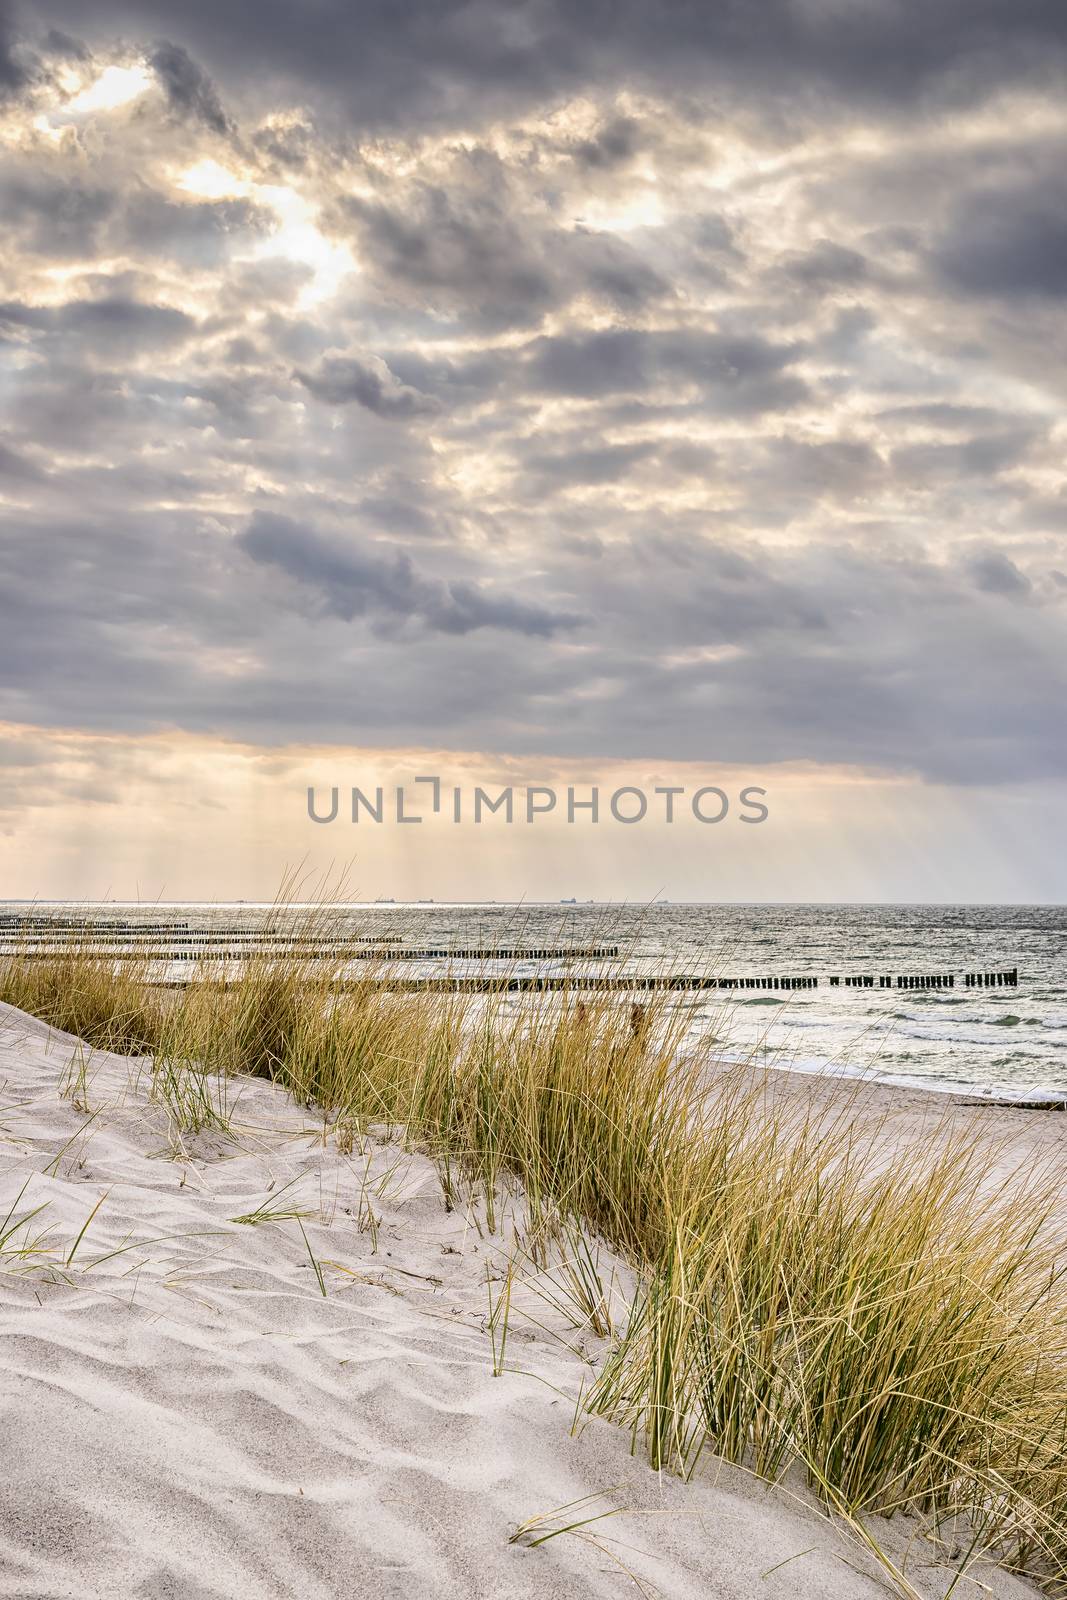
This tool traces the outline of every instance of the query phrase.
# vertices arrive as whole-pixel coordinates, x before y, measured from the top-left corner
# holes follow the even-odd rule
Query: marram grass
[[[786,1113],[759,1072],[720,1066],[710,1043],[681,1051],[684,1014],[655,997],[639,1007],[616,995],[475,996],[388,992],[370,969],[343,991],[327,962],[259,955],[245,963],[239,981],[224,987],[206,969],[178,992],[151,988],[146,965],[89,958],[74,948],[51,961],[10,959],[0,971],[0,997],[100,1047],[151,1057],[155,1090],[180,1135],[226,1128],[228,1099],[208,1075],[260,1073],[324,1113],[347,1149],[383,1125],[418,1143],[436,1159],[447,1205],[473,1190],[484,1198],[491,1229],[502,1190],[519,1181],[527,1198],[529,1241],[556,1232],[572,1262],[573,1292],[596,1310],[595,1269],[573,1240],[575,1224],[603,1238],[638,1268],[640,1289],[583,1405],[626,1426],[653,1466],[688,1474],[710,1453],[774,1479],[799,1466],[831,1510],[854,1521],[907,1508],[968,1533],[977,1548],[1067,1594],[1067,1294],[1048,1217],[1054,1190],[1040,1173],[995,1179],[996,1148],[940,1127],[902,1151],[846,1113]]]

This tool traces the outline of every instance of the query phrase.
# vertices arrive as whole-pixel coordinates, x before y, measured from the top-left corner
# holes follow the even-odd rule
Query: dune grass
[[[124,1054],[149,1053],[158,1039],[165,1006],[165,996],[147,985],[148,960],[121,963],[89,953],[76,938],[68,946],[47,959],[32,959],[18,953],[4,962],[0,971],[0,999],[47,1021],[52,1027],[73,1034],[90,1045]]]
[[[468,996],[388,992],[372,969],[341,990],[340,967],[302,957],[253,956],[228,987],[205,970],[172,995],[150,989],[139,967],[82,957],[76,950],[50,961],[10,959],[0,971],[0,997],[106,1048],[150,1056],[157,1091],[184,1132],[226,1126],[226,1095],[208,1087],[208,1075],[262,1074],[321,1111],[347,1150],[382,1128],[424,1148],[438,1164],[446,1206],[477,1196],[492,1230],[509,1186],[522,1185],[528,1241],[561,1241],[567,1291],[596,1331],[610,1335],[609,1353],[582,1405],[626,1427],[653,1467],[690,1474],[708,1453],[776,1479],[799,1468],[832,1512],[855,1522],[907,1509],[969,1534],[977,1548],[1067,1594],[1067,1293],[1047,1217],[1054,1196],[1047,1176],[1023,1173],[1009,1186],[993,1182],[994,1148],[941,1127],[903,1153],[845,1112],[805,1114],[756,1071],[717,1064],[712,1044],[682,1049],[684,1014],[655,995],[638,1007],[621,995]],[[599,1236],[637,1268],[640,1286],[624,1323],[607,1316],[588,1233]],[[495,1365],[505,1337],[510,1285],[491,1302]]]

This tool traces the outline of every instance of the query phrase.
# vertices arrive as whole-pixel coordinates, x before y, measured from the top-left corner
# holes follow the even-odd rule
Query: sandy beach
[[[1067,1111],[954,1093],[885,1084],[874,1079],[812,1074],[781,1070],[759,1075],[766,1087],[768,1103],[797,1116],[828,1115],[869,1134],[873,1129],[886,1162],[907,1166],[910,1151],[921,1140],[976,1135],[992,1156],[983,1176],[985,1190],[992,1194],[1028,1177],[1051,1177],[1060,1201],[1049,1221],[1067,1238],[1067,1193],[1059,1179],[1067,1169]]]
[[[523,1217],[519,1196],[492,1237],[478,1208],[447,1211],[432,1162],[386,1141],[340,1152],[318,1116],[263,1080],[233,1081],[233,1139],[203,1134],[180,1141],[149,1094],[142,1062],[95,1051],[8,1006],[0,1016],[0,1216],[40,1210],[8,1244],[0,1277],[0,1384],[4,1443],[0,1508],[0,1594],[13,1597],[228,1597],[374,1595],[539,1597],[644,1593],[743,1600],[795,1596],[859,1600],[900,1592],[848,1530],[833,1526],[800,1485],[773,1488],[709,1458],[691,1483],[649,1470],[620,1428],[594,1419],[572,1432],[577,1397],[608,1343],[549,1305],[534,1273],[515,1282],[502,1373],[495,1377],[489,1294],[497,1305]],[[944,1595],[955,1575],[912,1519],[873,1523],[878,1543],[923,1599]],[[1014,1157],[1063,1155],[1063,1115],[955,1106],[955,1117],[977,1117]],[[781,1081],[787,1096],[849,1095],[860,1114],[889,1106],[903,1140],[931,1113],[926,1095],[797,1078]],[[1003,1573],[974,1567],[952,1594],[1021,1597],[1038,1591]],[[618,1315],[629,1293],[629,1274],[603,1250],[600,1264]],[[535,1545],[538,1536],[589,1516],[600,1519]]]

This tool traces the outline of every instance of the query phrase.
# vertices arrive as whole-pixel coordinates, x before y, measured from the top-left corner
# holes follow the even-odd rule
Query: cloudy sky
[[[270,894],[285,864],[356,858],[355,881],[366,894],[763,898],[1066,899],[1067,465],[1067,18],[1060,0],[534,0],[506,5],[445,0],[50,0],[15,8],[0,0],[0,859],[5,894]],[[389,782],[429,770],[466,782],[762,784],[773,801],[763,828],[614,828],[323,830],[306,820],[306,784]]]

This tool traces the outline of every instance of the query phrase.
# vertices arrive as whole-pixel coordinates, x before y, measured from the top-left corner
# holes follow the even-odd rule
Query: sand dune
[[[0,1219],[24,1186],[14,1216],[45,1207],[13,1236],[0,1263],[0,1596],[161,1599],[354,1596],[553,1597],[657,1592],[667,1597],[866,1599],[895,1592],[872,1558],[819,1513],[800,1488],[773,1490],[710,1460],[692,1485],[652,1474],[617,1428],[594,1420],[572,1437],[575,1397],[606,1342],[576,1327],[527,1285],[516,1288],[503,1375],[493,1377],[486,1273],[499,1277],[523,1219],[517,1200],[493,1237],[476,1211],[446,1210],[433,1164],[386,1141],[342,1153],[317,1116],[261,1080],[232,1085],[234,1138],[202,1135],[178,1148],[162,1107],[150,1101],[145,1064],[101,1053],[85,1054],[86,1079],[71,1095],[68,1069],[79,1043],[8,1007],[0,1007]],[[943,1596],[952,1577],[913,1522],[878,1523],[877,1537],[923,1597]],[[953,1597],[1034,1595],[1029,1585],[986,1569],[959,1582]],[[508,1539],[526,1520],[592,1495],[602,1496],[515,1543]],[[614,1507],[619,1514],[531,1547],[537,1532]],[[252,1224],[231,1220],[266,1207],[305,1213]],[[617,1267],[620,1307],[628,1276]]]

